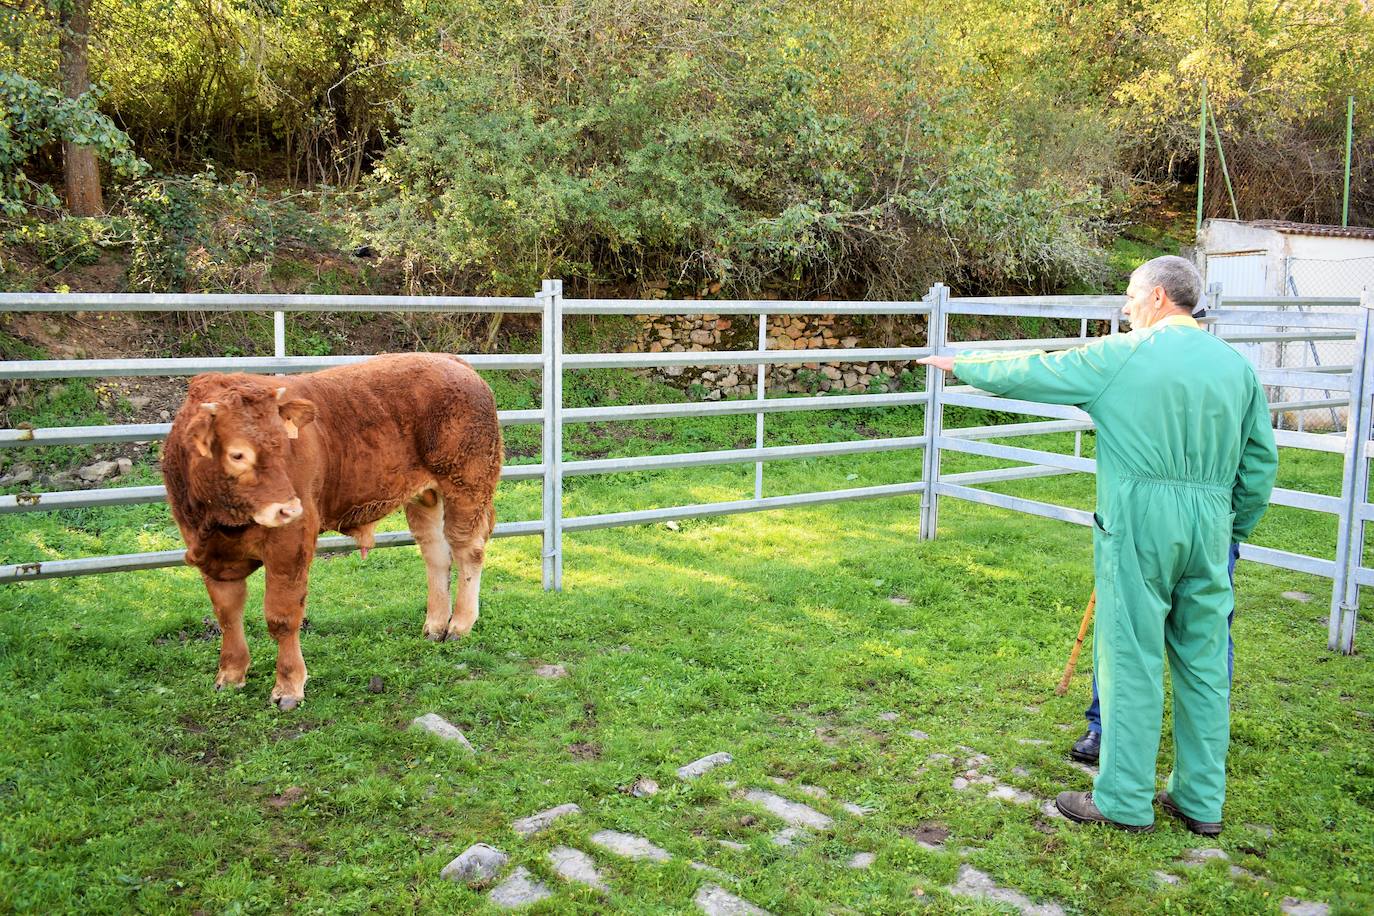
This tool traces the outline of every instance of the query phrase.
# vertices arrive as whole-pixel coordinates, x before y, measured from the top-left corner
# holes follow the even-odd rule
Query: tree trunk
[[[61,80],[64,96],[75,99],[89,88],[88,39],[91,0],[67,0],[61,4],[60,27]],[[93,216],[101,214],[104,210],[98,161],[94,149],[64,141],[63,146],[65,181],[67,204],[71,213],[78,216]]]

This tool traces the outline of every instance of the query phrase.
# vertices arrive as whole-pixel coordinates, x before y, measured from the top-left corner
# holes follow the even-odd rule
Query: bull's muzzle
[[[303,515],[303,507],[301,501],[298,497],[286,502],[271,503],[255,513],[253,517],[256,523],[265,527],[280,527],[296,521]]]

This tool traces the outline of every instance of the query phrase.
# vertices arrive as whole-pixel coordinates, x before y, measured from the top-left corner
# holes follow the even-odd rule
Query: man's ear
[[[202,457],[207,457],[211,454],[214,432],[214,416],[219,406],[216,402],[206,402],[201,405],[186,428],[186,435]]]
[[[298,398],[283,402],[279,406],[279,412],[286,428],[288,438],[293,439],[298,438],[300,428],[306,426],[316,418],[316,407],[312,401]],[[279,398],[285,389],[280,389]]]

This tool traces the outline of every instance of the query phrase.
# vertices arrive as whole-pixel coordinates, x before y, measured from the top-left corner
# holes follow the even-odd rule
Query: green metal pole
[[[1223,175],[1233,212],[1233,218],[1239,222],[1238,210],[1231,180],[1225,159],[1224,150],[1215,118],[1213,113],[1209,112],[1220,161],[1223,171]]]
[[[1204,192],[1206,164],[1207,82],[1205,78],[1202,83],[1199,137],[1199,157],[1197,187],[1197,199],[1195,236],[1200,237],[1203,218]]]
[[[1354,95],[1348,95],[1347,128],[1345,156],[1344,188],[1342,222],[1342,226],[1348,226],[1352,148],[1354,101]]]

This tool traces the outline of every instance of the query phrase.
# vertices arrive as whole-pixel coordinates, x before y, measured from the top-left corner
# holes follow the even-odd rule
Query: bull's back
[[[494,488],[500,472],[502,442],[494,399],[488,386],[468,364],[453,356],[441,354],[402,354],[377,357],[354,365],[337,367],[295,379],[290,395],[310,398],[317,406],[315,438],[321,479],[317,482],[321,512],[326,528],[368,523],[387,514],[439,477],[461,479],[486,492]]]

